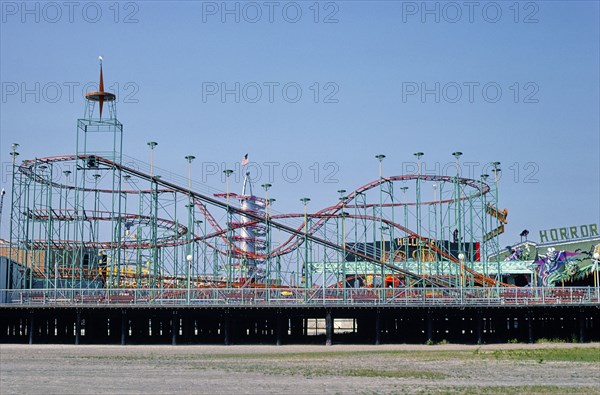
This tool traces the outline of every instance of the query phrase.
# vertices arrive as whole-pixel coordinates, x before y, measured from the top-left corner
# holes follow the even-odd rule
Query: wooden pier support
[[[578,341],[581,343],[585,342],[586,336],[585,330],[586,326],[586,319],[584,314],[583,311],[579,311],[578,318],[577,316],[578,321],[578,325],[579,331]]]
[[[32,309],[29,313],[29,317],[28,336],[28,344],[32,345],[34,341],[35,323],[35,317],[34,312]]]
[[[333,318],[331,312],[331,310],[327,310],[325,319],[326,331],[326,346],[331,346],[333,343]]]
[[[528,338],[528,343],[530,344],[534,343],[534,339],[533,322],[533,314],[530,312],[528,312],[527,314],[527,318]]]
[[[279,346],[283,345],[284,342],[283,337],[284,339],[284,318],[281,311],[277,311],[276,322],[276,345]],[[286,333],[288,331],[286,330],[285,330]],[[286,323],[287,325],[287,320]]]
[[[374,344],[379,346],[382,342],[381,319],[381,314],[380,310],[377,310],[375,314],[375,329]]]
[[[77,309],[76,313],[75,330],[75,345],[79,345],[80,344],[81,330],[81,309]]]
[[[433,342],[433,318],[431,312],[428,311],[426,317],[426,342],[429,343]]]
[[[179,332],[180,327],[180,323],[179,316],[177,310],[173,310],[172,312],[171,325],[171,345],[173,346],[177,345],[177,336]]]
[[[481,311],[477,311],[475,315],[476,323],[476,343],[479,345],[483,344],[483,319]]]
[[[231,318],[230,313],[231,312],[228,311],[224,312],[222,321],[223,327],[223,332],[224,344],[226,345],[230,345],[232,344],[231,333]]]
[[[126,344],[126,340],[128,328],[127,321],[127,311],[128,310],[125,309],[121,310],[121,331],[120,342],[121,346]]]
[[[302,308],[282,306],[245,308],[237,306],[198,308],[166,306],[153,308],[130,306],[76,306],[48,308],[44,306],[0,307],[0,343],[103,344],[273,344],[321,344],[332,345],[336,336],[337,342],[363,344],[422,343],[440,341],[477,344],[510,342],[514,340],[532,343],[540,336],[581,342],[600,341],[598,326],[600,311],[596,306],[554,306],[550,307],[530,306],[519,308],[512,306],[503,308],[479,306],[471,309],[455,307],[426,307],[414,308],[379,306],[355,308],[322,306],[310,306]],[[340,332],[336,332],[334,322],[342,325]]]

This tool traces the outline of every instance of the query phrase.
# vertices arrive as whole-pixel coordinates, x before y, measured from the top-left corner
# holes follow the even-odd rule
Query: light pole
[[[191,164],[192,162],[195,158],[195,156],[191,155],[187,155],[189,156],[185,156],[186,161],[187,159],[188,165],[188,191],[190,195],[190,200],[191,198]]]
[[[379,154],[374,157],[379,161],[379,193],[380,197],[379,208],[379,228],[381,229],[383,226],[383,186],[382,165],[383,159],[387,157],[383,154]],[[373,228],[373,244],[375,250],[376,248],[376,228],[374,223]],[[383,289],[384,273],[384,266],[382,261],[381,267],[382,285]],[[373,212],[376,219],[375,210],[375,206],[373,206]],[[380,253],[380,258],[382,258],[382,250]],[[382,238],[382,235],[379,236]]]
[[[266,220],[268,221],[269,214],[268,211],[269,207],[268,206],[269,204],[268,191],[272,186],[273,185],[269,183],[266,183],[261,185],[261,186],[265,191],[265,209],[266,213],[265,214]]]
[[[308,255],[307,234],[307,230],[308,232],[307,225],[308,227],[307,220],[307,205],[311,199],[307,197],[304,197],[300,199],[304,206],[304,237],[305,251],[304,268],[303,272],[305,289],[308,287]],[[305,293],[305,297],[307,296]]]
[[[487,221],[485,213],[486,207],[486,198],[487,194],[481,194],[482,204],[483,209],[482,212],[482,235],[480,247],[480,259],[483,265],[484,275],[489,278],[489,266],[487,250],[487,243],[485,239],[485,235],[487,234]],[[481,187],[484,188],[487,184],[488,174],[483,174],[480,176],[481,182]],[[486,280],[483,285],[487,284]]]
[[[153,161],[154,153],[153,153],[155,148],[158,144],[158,143],[154,141],[150,141],[146,144],[150,147],[150,177],[154,176],[153,175]]]
[[[496,162],[491,162],[491,163],[493,167],[492,172],[493,172],[495,177],[494,178],[495,183],[497,183],[499,179],[498,174],[496,174],[502,170],[499,167],[501,163],[502,162],[494,161]]]
[[[17,151],[18,146],[19,148],[19,144],[17,143],[13,143],[11,147],[12,147],[12,152],[11,150],[10,154],[12,157],[12,162],[13,166],[15,165],[17,156],[21,155]]]
[[[383,154],[379,154],[375,156],[376,160],[377,158],[379,162],[379,178],[382,178],[382,160],[387,156]]]
[[[187,264],[187,302],[189,305],[190,301],[191,283],[191,266],[193,258],[193,254],[189,254],[186,256]]]
[[[499,209],[498,205],[499,203],[498,189],[499,173],[502,171],[499,167],[501,163],[497,161],[491,163],[493,167],[492,171],[494,174],[494,206]],[[497,282],[497,286],[499,289],[499,282],[501,282],[503,277],[501,271],[499,248],[498,242],[497,241],[494,249],[496,254],[497,276],[496,275]],[[490,227],[490,232],[494,230],[493,226]],[[490,217],[490,221],[494,221],[491,219]]]
[[[158,182],[159,176],[154,176],[153,168],[154,156],[154,151],[158,143],[155,141],[150,141],[146,143],[150,149],[150,162],[149,166],[150,186],[152,191],[151,196],[152,223],[151,227],[152,237],[152,243],[153,277],[154,275],[153,281],[155,284],[159,275],[161,280],[160,284],[161,290],[163,282],[161,274],[157,271],[158,259],[158,249],[156,245],[158,235],[157,222],[156,220],[158,216]]]
[[[187,301],[189,305],[190,299],[191,271],[191,265],[193,257],[192,252],[192,236],[194,228],[193,215],[193,208],[191,188],[191,164],[196,157],[192,155],[188,155],[184,157],[188,163],[188,190],[189,198],[187,206],[188,211],[187,254],[186,258],[187,262],[187,286],[188,290],[187,295]]]
[[[342,263],[342,275],[344,279],[343,288],[345,288],[346,268],[344,261],[345,257],[345,229],[344,216],[345,202],[344,195],[347,191],[344,189],[340,189],[336,191],[340,194],[339,200],[341,204],[342,224],[341,230],[342,236],[342,249],[341,256],[338,262]],[[336,237],[336,242],[339,243],[339,237]],[[338,229],[338,223],[336,219],[336,228]],[[338,267],[338,274],[339,272],[339,265]]]
[[[226,192],[227,206],[229,206],[229,180],[230,176],[233,172],[233,170],[229,169],[225,169],[227,170],[223,170],[223,172],[226,176]]]
[[[347,197],[342,195],[347,191],[342,189],[337,192],[339,192],[341,196],[339,198],[341,204],[342,230],[342,248],[344,256],[342,257],[342,261],[344,260],[345,256],[346,244],[345,239],[346,241],[345,228],[345,216],[346,214],[344,210],[345,210],[345,205],[347,198]]]
[[[227,169],[223,171],[226,177],[226,210],[227,232],[227,287],[230,287],[232,266],[231,261],[231,224],[229,200],[229,179],[234,170]]]
[[[347,191],[343,189],[336,190],[340,196],[339,200],[341,204],[342,226],[341,228],[342,236],[342,256],[340,260],[342,263],[342,269],[344,281],[343,286],[345,289],[346,279],[345,281],[346,276],[345,255],[345,220],[344,216],[345,204],[346,199],[344,195]]]
[[[421,237],[422,233],[421,205],[421,193],[420,189],[421,167],[421,157],[425,154],[422,152],[417,152],[413,154],[417,159],[418,167],[417,171],[416,188],[416,210],[417,232],[418,236],[417,243],[417,263],[418,271],[420,275],[424,275],[423,259],[422,254],[422,241]]]
[[[18,143],[13,143],[12,146],[12,150],[10,153],[11,157],[12,155],[12,159],[13,173],[15,166],[17,157],[20,155],[18,151],[17,153],[17,147],[18,149],[19,145]],[[13,192],[14,190],[14,182],[13,184]]]
[[[12,163],[14,169],[14,167],[16,162],[16,158],[20,155],[18,151],[17,153],[17,147],[18,149],[19,145],[18,143],[14,143],[10,146],[12,147],[12,152],[11,150],[10,154],[12,157]]]
[[[345,211],[345,203],[348,198],[342,195],[347,191],[341,188],[338,192],[340,195],[339,199],[342,205],[341,218],[342,216],[342,225],[341,229],[342,233],[342,254],[341,258],[342,268],[343,288],[344,302],[346,299],[347,272],[346,261],[346,238],[345,217],[347,214]]]
[[[278,264],[278,257],[275,261],[275,272],[276,284],[278,285],[282,283],[281,279],[281,275],[280,268]],[[267,249],[267,257],[270,263],[271,261],[271,239],[270,226],[268,226],[267,229],[269,233],[268,232]],[[269,198],[266,202],[269,207],[277,200],[274,198]],[[271,276],[270,272],[268,278],[269,278],[270,281]],[[270,271],[270,266],[268,266],[269,270]]]
[[[463,152],[457,151],[452,153],[456,160],[455,164],[456,168],[455,183],[455,190],[454,197],[455,211],[456,231],[457,247],[459,251],[461,250],[462,228],[460,201],[460,190],[459,181],[460,169],[459,160]]]

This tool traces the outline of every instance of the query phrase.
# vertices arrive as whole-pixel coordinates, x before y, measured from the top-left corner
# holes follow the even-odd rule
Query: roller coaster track
[[[290,235],[286,242],[269,254],[270,257],[287,254],[302,245],[305,239],[343,253],[349,251],[366,261],[388,269],[392,272],[438,286],[448,286],[438,279],[416,274],[390,263],[348,248],[316,236],[316,232],[330,219],[341,218],[361,219],[381,222],[398,229],[421,240],[426,238],[407,228],[386,219],[365,215],[354,215],[338,212],[347,207],[372,207],[381,205],[354,205],[348,204],[361,194],[384,183],[411,180],[417,178],[429,181],[452,181],[475,188],[478,192],[472,195],[462,197],[458,200],[464,200],[483,195],[489,191],[487,184],[473,180],[443,176],[407,175],[382,178],[365,185],[350,193],[345,201],[323,209],[308,217],[318,219],[307,231],[303,231],[304,224],[297,228],[289,226],[276,220],[302,217],[302,214],[284,214],[267,217],[246,211],[221,200],[199,193],[102,157],[94,155],[66,155],[25,161],[19,166],[19,171],[37,182],[47,184],[57,188],[78,189],[91,192],[114,193],[112,189],[79,188],[71,185],[59,184],[36,173],[36,164],[93,159],[98,166],[102,165],[159,185],[165,189],[143,190],[119,190],[119,194],[136,193],[176,192],[189,196],[215,231],[209,235],[195,236],[190,240],[204,242],[210,247],[224,254],[207,240],[219,236],[234,253],[263,260],[267,255],[241,251],[227,238],[227,232],[239,227],[245,227],[267,222],[271,226]],[[234,227],[230,225],[227,230],[223,229],[208,210],[207,204],[227,211],[227,212],[245,216],[250,221],[242,225]],[[473,270],[454,257],[432,244],[427,244],[430,248],[448,260],[457,264],[466,272],[472,275],[477,284],[509,286]],[[185,244],[191,241],[182,237],[190,230],[169,220],[160,220],[163,228],[177,227],[176,235],[158,241],[161,246]],[[158,220],[147,216],[128,214],[115,216],[90,212],[86,219],[111,220],[121,220],[128,219],[140,222]],[[92,247],[110,248],[120,246],[124,248],[147,248],[153,246],[148,240],[141,242],[89,242]],[[59,212],[55,219],[72,220],[84,218],[80,213],[70,216]],[[423,202],[420,204],[431,204],[449,202],[454,200],[442,200],[435,202]],[[394,203],[380,206],[401,206],[415,203]],[[37,213],[39,220],[45,217],[41,214]],[[75,242],[63,241],[67,246]]]

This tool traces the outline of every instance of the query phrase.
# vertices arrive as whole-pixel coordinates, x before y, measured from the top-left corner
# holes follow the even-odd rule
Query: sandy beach
[[[50,345],[0,345],[1,394],[32,393],[58,394],[69,393],[96,394],[187,393],[222,394],[259,394],[436,393],[600,393],[600,344],[546,344],[457,345],[393,345],[373,346],[335,345],[331,347],[298,345],[281,346],[90,346]],[[589,356],[581,360],[569,360],[568,354]]]

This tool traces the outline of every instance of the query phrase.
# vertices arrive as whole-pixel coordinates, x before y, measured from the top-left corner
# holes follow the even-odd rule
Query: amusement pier
[[[123,154],[123,125],[117,120],[116,95],[105,91],[101,63],[99,90],[85,95],[85,114],[77,122],[74,154],[22,160],[18,143],[12,145],[12,178],[4,196],[13,204],[3,205],[11,234],[0,245],[0,343],[141,344],[234,344],[433,343],[442,341],[466,343],[534,342],[539,337],[581,342],[600,341],[600,287],[599,280],[600,240],[597,223],[540,231],[540,243],[528,240],[529,231],[522,231],[520,244],[501,247],[499,237],[509,224],[509,211],[500,205],[499,177],[502,164],[490,161],[487,173],[473,180],[460,175],[461,152],[452,152],[457,167],[454,175],[421,174],[422,151],[414,154],[418,167],[413,174],[389,175],[383,172],[384,154],[377,155],[380,177],[353,190],[338,190],[339,198],[326,208],[314,208],[309,197],[298,196],[298,213],[280,213],[269,194],[270,184],[255,185],[242,165],[243,190],[230,191],[231,169],[222,171],[227,191],[217,191],[192,179],[193,156],[187,155],[188,172],[183,176],[170,174],[153,166],[153,154],[158,142],[148,141],[149,164]]]

